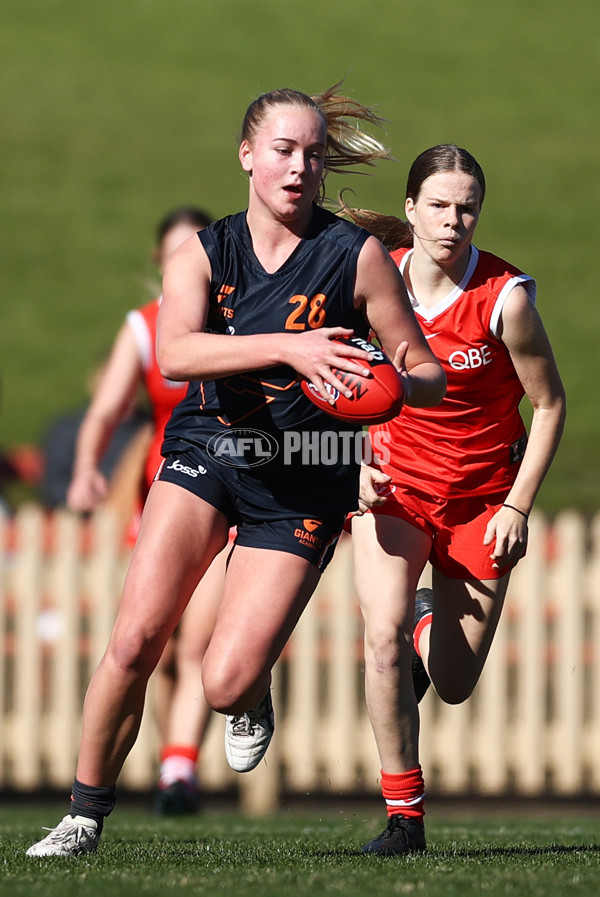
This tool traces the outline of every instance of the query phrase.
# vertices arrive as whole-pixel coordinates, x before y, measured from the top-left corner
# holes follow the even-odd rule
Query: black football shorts
[[[322,483],[316,482],[312,486],[309,476],[300,483],[293,475],[285,480],[260,476],[248,469],[232,467],[218,462],[202,447],[190,444],[188,449],[171,452],[164,460],[156,476],[156,480],[175,484],[193,493],[220,511],[237,530],[236,545],[282,551],[306,558],[323,572],[332,557],[346,518],[346,508],[328,506],[324,500]]]

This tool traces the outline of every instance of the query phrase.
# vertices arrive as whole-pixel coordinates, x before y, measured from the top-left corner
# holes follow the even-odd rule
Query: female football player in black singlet
[[[112,637],[87,692],[79,760],[70,813],[29,855],[71,855],[96,849],[104,817],[114,807],[116,779],[138,733],[147,681],[196,584],[226,542],[231,524],[238,528],[217,620],[202,668],[205,697],[213,708],[227,715],[226,752],[230,764],[240,772],[253,768],[263,756],[274,728],[269,692],[271,670],[315,587],[350,510],[357,508],[359,460],[342,451],[354,429],[335,421],[304,398],[297,381],[303,377],[326,397],[327,386],[345,390],[332,369],[360,373],[367,354],[334,341],[336,337],[375,330],[402,376],[409,403],[426,406],[441,401],[446,379],[420,332],[398,271],[380,241],[321,208],[318,202],[325,173],[381,158],[387,152],[351,119],[377,121],[370,110],[335,93],[335,88],[316,98],[286,88],[262,95],[247,109],[238,156],[249,177],[249,208],[208,228],[204,236],[184,242],[166,265],[156,353],[163,377],[192,383],[166,431],[163,469],[150,490]]]

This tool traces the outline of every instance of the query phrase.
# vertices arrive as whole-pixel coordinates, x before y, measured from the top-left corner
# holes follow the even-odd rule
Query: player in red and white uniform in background
[[[160,451],[165,427],[174,406],[186,395],[187,383],[169,381],[161,376],[155,355],[156,328],[160,299],[156,299],[130,312],[116,337],[106,369],[79,431],[72,481],[67,494],[68,507],[77,512],[92,512],[107,495],[107,485],[98,464],[114,430],[142,386],[148,395],[153,418],[153,433],[144,468],[138,507],[134,511],[127,533],[128,541],[135,541],[144,500],[162,460]],[[197,763],[200,745],[209,721],[209,709],[204,699],[201,682],[201,664],[212,629],[223,582],[227,547],[215,560],[189,604],[174,637],[168,643],[157,669],[157,710],[162,743],[160,779],[156,805],[159,812],[169,814],[192,812],[198,805]],[[181,207],[168,214],[158,225],[154,258],[160,271],[166,259],[186,239],[211,223],[211,219],[201,209]]]
[[[549,341],[535,307],[535,282],[516,268],[471,244],[486,189],[482,170],[471,154],[452,145],[439,145],[419,155],[409,172],[405,210],[408,222],[395,221],[396,235],[390,239],[390,219],[378,218],[388,231],[386,243],[403,247],[392,253],[404,278],[418,320],[431,349],[441,361],[447,377],[447,398],[430,409],[405,406],[399,418],[369,430],[376,457],[373,467],[363,467],[359,513],[352,521],[357,588],[365,624],[366,699],[380,758],[382,791],[389,812],[387,829],[362,849],[368,853],[401,854],[424,848],[424,782],[418,754],[419,718],[417,704],[431,681],[442,700],[457,704],[469,698],[482,671],[499,619],[512,568],[526,552],[528,515],[560,441],[565,417],[565,396]],[[534,410],[528,439],[518,410],[524,394]],[[416,589],[427,560],[432,564],[432,589]],[[358,214],[355,219],[377,233],[377,215],[369,222]]]
[[[142,370],[144,386],[150,402],[153,422],[153,434],[144,469],[144,487],[147,492],[162,461],[161,449],[165,426],[170,417],[173,408],[186,394],[188,384],[167,380],[161,375],[157,364],[155,350],[157,322],[161,299],[160,297],[139,308],[131,311],[127,314],[125,328],[129,328],[133,333]]]

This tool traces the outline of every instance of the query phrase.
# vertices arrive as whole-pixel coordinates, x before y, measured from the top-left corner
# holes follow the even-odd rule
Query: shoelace
[[[381,834],[381,839],[386,839],[399,832],[403,842],[408,845],[410,842],[410,822],[398,815],[393,815],[390,819],[386,828]]]
[[[232,733],[237,736],[244,735],[254,735],[254,727],[261,724],[261,720],[266,716],[266,698],[259,705],[251,709],[245,713],[239,716],[232,716],[231,723]]]
[[[89,837],[89,833],[85,826],[79,824],[75,827],[63,828],[61,831],[62,821],[59,825],[53,828],[51,827],[42,826],[42,830],[50,832],[51,834],[45,837],[52,842],[63,842],[69,839],[73,839],[81,830],[87,836]]]
[[[254,729],[248,713],[242,715],[233,717],[231,723],[231,727],[233,734],[237,736],[250,735],[254,735]]]

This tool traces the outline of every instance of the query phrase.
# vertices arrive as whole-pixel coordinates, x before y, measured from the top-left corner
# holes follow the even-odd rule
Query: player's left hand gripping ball
[[[325,386],[335,401],[330,405],[320,394],[310,382],[301,380],[301,387],[304,393],[315,405],[336,418],[358,424],[367,425],[388,421],[400,413],[404,400],[404,392],[400,374],[381,348],[358,337],[351,337],[336,340],[344,344],[356,347],[369,353],[369,360],[363,364],[371,370],[371,376],[367,377],[353,373],[332,369],[337,377],[352,393],[351,397],[347,397],[329,385]]]

